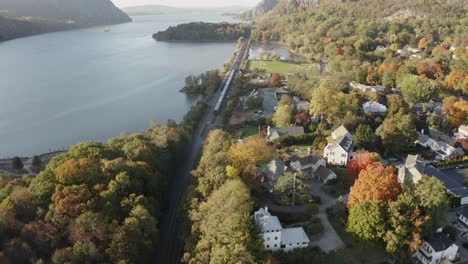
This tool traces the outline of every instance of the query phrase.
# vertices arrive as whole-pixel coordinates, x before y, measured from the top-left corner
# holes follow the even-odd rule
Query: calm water
[[[220,67],[228,60],[235,48],[235,43],[196,44],[155,42],[151,37],[154,32],[165,29],[169,26],[192,21],[201,21],[214,22],[231,20],[218,14],[186,14],[182,16],[174,15],[142,16],[134,17],[134,22],[121,25],[47,34],[0,43],[0,158],[15,155],[32,155],[46,152],[52,149],[63,148],[82,141],[104,141],[111,137],[118,136],[121,131],[133,132],[145,131],[151,119],[164,124],[168,119],[181,120],[194,101],[177,91],[183,87],[184,78],[189,75]],[[110,28],[110,32],[103,31]]]
[[[272,42],[254,42],[251,46],[251,47],[249,55],[249,59],[254,60],[260,59],[259,58],[260,53],[265,52],[269,53],[272,55],[280,55],[281,60],[299,61],[307,61],[305,60],[307,59],[300,55],[294,53],[279,44]]]

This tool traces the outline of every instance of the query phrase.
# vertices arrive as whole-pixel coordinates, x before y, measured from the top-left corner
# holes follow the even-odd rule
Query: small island
[[[248,24],[232,24],[224,22],[222,23],[215,23],[193,22],[170,27],[167,30],[158,32],[153,35],[153,39],[160,41],[179,41],[204,42],[237,41],[241,37],[247,35],[249,28]]]

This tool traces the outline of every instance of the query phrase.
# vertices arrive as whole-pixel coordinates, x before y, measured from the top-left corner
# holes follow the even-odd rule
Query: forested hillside
[[[466,48],[468,41],[468,17],[467,7],[462,0],[446,1],[434,1],[372,0],[350,1],[323,0],[318,4],[313,3],[291,6],[291,1],[284,0],[272,11],[258,20],[253,37],[257,40],[266,40],[279,41],[294,51],[306,55],[312,60],[319,62],[325,57],[328,61],[328,70],[334,79],[345,85],[352,80],[373,85],[381,84],[389,88],[401,85],[405,74],[417,75],[431,81],[440,91],[450,93],[454,91],[468,93],[468,81],[467,64],[468,52]]]
[[[246,35],[249,28],[247,24],[215,23],[194,22],[188,23],[170,27],[166,30],[154,34],[153,38],[159,41],[230,41],[237,41],[241,37]]]
[[[57,23],[42,21],[25,21],[0,17],[0,41],[3,41],[16,38],[39,34],[51,31],[63,30],[66,29],[71,28],[71,25],[64,23]]]
[[[54,158],[37,177],[8,180],[0,177],[0,263],[149,263],[158,244],[158,222],[165,204],[167,188],[175,169],[183,158],[183,146],[187,145],[187,138],[181,127],[171,127],[155,125],[145,133],[123,136],[109,140],[108,144],[96,143],[81,143],[72,147],[68,152]]]
[[[45,0],[41,1],[29,0],[1,0],[0,5],[0,41],[37,34],[75,28],[122,23],[131,21],[130,17],[120,10],[109,0],[79,0],[63,1]]]

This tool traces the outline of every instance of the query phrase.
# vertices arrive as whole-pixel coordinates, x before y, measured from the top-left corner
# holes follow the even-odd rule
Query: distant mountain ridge
[[[252,9],[248,11],[244,12],[240,15],[241,18],[249,20],[254,19],[263,15],[274,9],[278,4],[281,0],[263,0]]]
[[[202,12],[209,12],[232,13],[240,13],[246,10],[248,8],[239,6],[221,7],[176,7],[161,5],[144,5],[140,6],[135,6],[123,8],[123,11],[130,15],[141,15],[168,14],[181,13]]]
[[[4,17],[0,22],[0,36],[3,36],[3,40],[53,31],[92,26],[116,24],[121,23],[130,22],[131,18],[126,14],[115,6],[110,0],[11,0],[0,0],[0,16]]]

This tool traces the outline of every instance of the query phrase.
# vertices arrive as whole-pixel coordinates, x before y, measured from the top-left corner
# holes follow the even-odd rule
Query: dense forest
[[[55,157],[41,173],[35,178],[0,179],[0,263],[149,263],[158,244],[158,222],[166,202],[167,187],[176,167],[183,156],[183,148],[188,142],[186,130],[181,127],[154,125],[144,133],[122,136],[109,140],[107,144],[97,143],[81,143],[72,147],[68,152]]]
[[[208,41],[237,41],[241,37],[245,36],[249,30],[249,26],[245,24],[216,23],[194,22],[192,23],[182,24],[170,27],[166,30],[154,34],[153,38],[159,41],[199,41],[203,42]]]
[[[324,0],[318,5],[292,5],[287,1],[280,2],[273,11],[258,19],[253,36],[255,40],[264,40],[279,41],[294,51],[305,55],[314,61],[321,62],[324,57],[328,60],[327,70],[331,73],[331,77],[344,85],[353,80],[369,85],[383,85],[389,88],[400,87],[405,74],[422,76],[436,86],[439,91],[448,93],[457,92],[466,94],[468,90],[468,75],[466,71],[468,53],[466,48],[468,36],[466,29],[468,25],[467,7],[460,1],[428,1],[376,0],[346,1]]]

